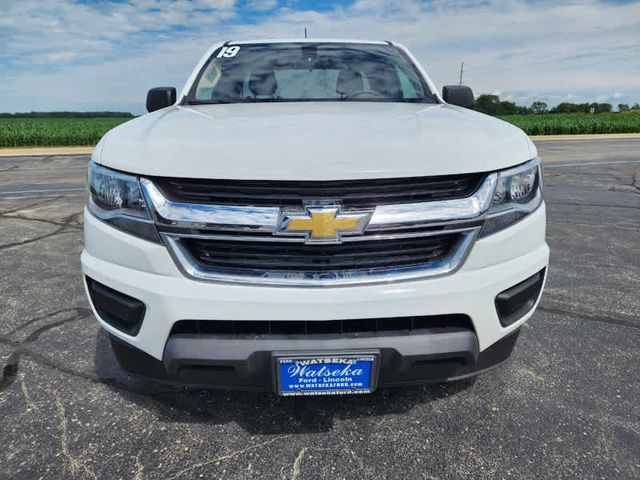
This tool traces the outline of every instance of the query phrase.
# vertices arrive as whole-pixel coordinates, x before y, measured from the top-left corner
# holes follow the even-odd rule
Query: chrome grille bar
[[[281,211],[280,207],[197,204],[176,202],[166,198],[150,179],[142,178],[140,181],[142,189],[157,223],[161,226],[168,226],[192,229],[244,233],[274,233],[277,229]],[[483,215],[489,208],[497,178],[497,174],[489,174],[479,187],[471,196],[459,199],[402,204],[376,206],[365,232],[433,226],[439,224],[445,224],[475,219]]]
[[[381,232],[368,235],[344,237],[342,239],[342,243],[346,243],[376,240],[386,240],[408,238],[416,238],[447,234],[466,233],[477,229],[480,224],[470,224],[466,223],[457,228],[434,229],[406,232]],[[226,240],[233,239],[239,241],[248,241],[303,243],[305,238],[289,237],[283,237],[268,235],[230,235],[223,232],[206,232],[192,233],[188,231],[182,231],[178,230],[170,231],[164,230],[161,235],[177,239],[184,238],[192,238],[218,240]]]
[[[261,207],[222,205],[195,204],[176,202],[167,199],[151,180],[141,177],[140,182],[143,192],[157,223],[161,225],[168,225],[189,228],[247,232],[251,231],[258,232],[273,232],[277,225],[280,209],[276,207]]]
[[[403,281],[443,275],[451,273],[461,266],[469,251],[471,246],[479,231],[479,227],[461,234],[456,246],[452,250],[452,254],[441,260],[424,265],[416,265],[382,269],[377,271],[363,270],[350,270],[338,272],[292,272],[274,271],[270,272],[245,270],[241,271],[236,270],[212,269],[198,263],[189,252],[179,238],[164,234],[162,236],[176,264],[185,275],[196,280],[230,283],[290,287],[332,287],[347,286],[359,284],[371,284],[392,281]]]
[[[472,219],[479,217],[489,209],[497,181],[497,174],[491,174],[486,178],[473,195],[465,198],[451,200],[430,202],[386,205],[376,207],[367,229],[367,231],[411,228],[439,223],[449,223]]]

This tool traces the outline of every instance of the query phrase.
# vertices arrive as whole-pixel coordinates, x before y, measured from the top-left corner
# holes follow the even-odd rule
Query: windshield
[[[393,45],[321,43],[274,43],[270,44],[228,44],[216,50],[200,72],[187,98],[188,103],[292,102],[297,101],[348,101],[415,102],[437,103],[421,75],[403,51]]]

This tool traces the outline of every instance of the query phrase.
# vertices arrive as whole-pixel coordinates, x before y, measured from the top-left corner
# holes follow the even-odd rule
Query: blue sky
[[[438,85],[456,83],[462,59],[465,63],[465,82],[477,93],[499,93],[502,98],[528,105],[538,99],[554,104],[564,101],[601,101],[615,104],[640,102],[640,1],[584,0],[559,1],[491,0],[359,0],[355,1],[315,0],[0,0],[0,111],[61,110],[124,110],[142,114],[147,88],[160,85],[182,86],[194,65],[207,48],[217,40],[280,37],[302,37],[305,25],[312,37],[328,37],[395,40],[408,45]]]

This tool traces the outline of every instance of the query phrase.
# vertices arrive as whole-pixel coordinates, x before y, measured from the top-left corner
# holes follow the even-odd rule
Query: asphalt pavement
[[[547,286],[538,311],[524,327],[512,359],[504,366],[474,380],[445,384],[380,390],[369,396],[350,397],[282,398],[266,393],[229,392],[154,385],[130,379],[117,367],[106,337],[92,316],[82,288],[79,259],[82,245],[83,178],[88,155],[1,158],[0,168],[0,479],[136,479],[263,478],[522,479],[640,479],[640,180],[640,139],[544,142],[538,145],[544,160],[549,243],[552,253]]]

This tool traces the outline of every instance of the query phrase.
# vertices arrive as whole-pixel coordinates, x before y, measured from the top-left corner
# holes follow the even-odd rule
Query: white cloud
[[[146,44],[157,44],[159,33],[168,32],[170,38],[179,38],[186,31],[196,32],[201,29],[213,27],[230,18],[234,12],[234,0],[141,0],[126,2],[101,2],[94,4],[78,3],[72,0],[21,0],[2,4],[0,12],[0,44],[4,44],[3,52],[0,52],[0,60],[5,59],[18,64],[56,63],[60,52],[66,52],[71,48],[76,52],[75,59],[79,61],[93,61],[99,63],[115,52],[127,54],[125,46],[133,56]]]
[[[465,62],[464,82],[478,92],[495,92],[523,103],[542,97],[553,103],[561,101],[592,101],[599,95],[613,96],[617,100],[636,102],[640,91],[640,2],[618,4],[593,0],[574,0],[567,2],[532,2],[521,0],[438,0],[427,3],[411,0],[364,0],[328,11],[296,10],[296,2],[245,22],[233,0],[133,0],[116,3],[80,4],[70,0],[24,0],[6,3],[0,0],[0,105],[0,110],[43,108],[98,108],[117,104],[141,112],[145,89],[156,84],[182,83],[201,54],[214,40],[231,38],[302,37],[303,27],[308,26],[311,37],[391,39],[408,45],[438,84],[458,83],[460,60]],[[254,4],[272,8],[274,0],[253,0]]]
[[[67,51],[62,51],[58,52],[50,52],[46,54],[44,58],[48,62],[60,64],[68,63],[78,57],[77,52]]]
[[[252,10],[268,10],[273,8],[277,6],[277,0],[251,0],[247,3],[246,7]]]

